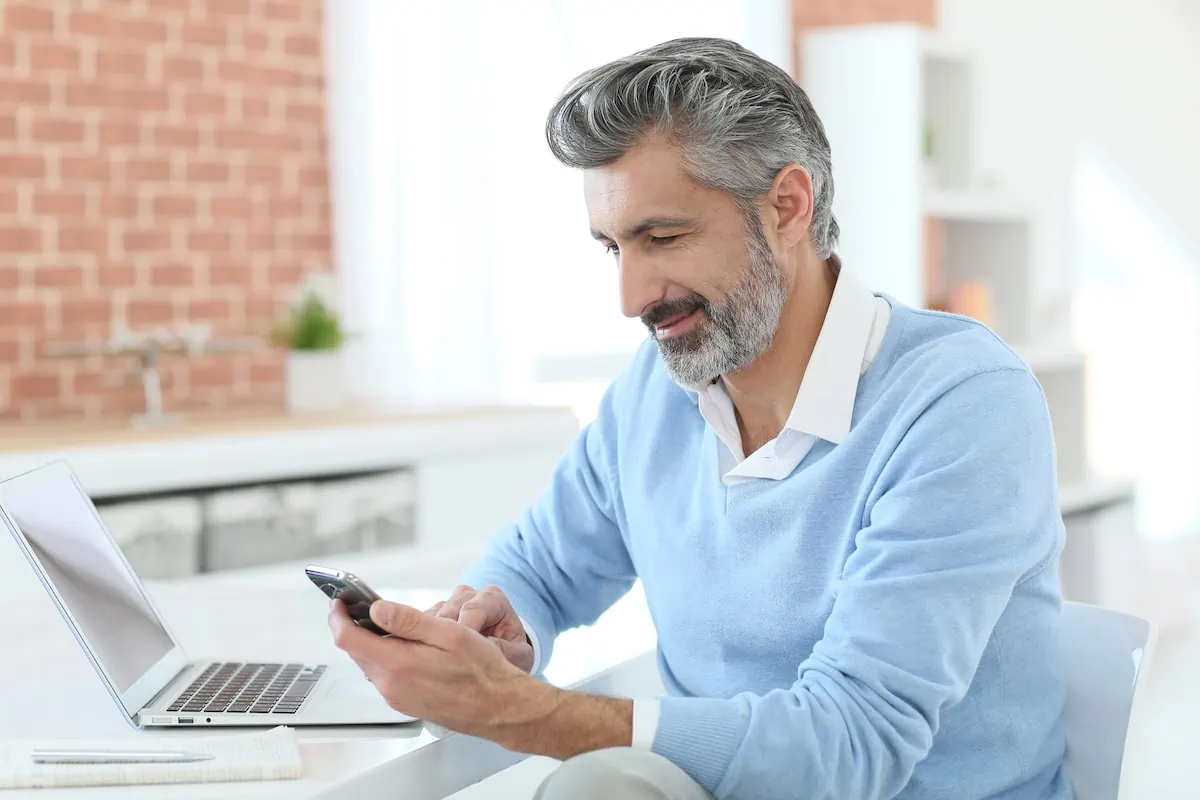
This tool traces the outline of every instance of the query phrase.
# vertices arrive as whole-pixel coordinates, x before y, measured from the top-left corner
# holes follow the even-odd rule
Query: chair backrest
[[[1064,712],[1067,769],[1074,785],[1077,800],[1118,800],[1122,765],[1134,706],[1145,677],[1157,633],[1156,626],[1145,619],[1086,604],[1066,602],[1063,609],[1062,642],[1066,683],[1066,699]]]

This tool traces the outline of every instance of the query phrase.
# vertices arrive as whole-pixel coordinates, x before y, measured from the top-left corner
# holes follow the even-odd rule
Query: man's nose
[[[645,260],[622,252],[618,261],[621,310],[625,317],[638,317],[654,305],[666,298],[667,284]]]

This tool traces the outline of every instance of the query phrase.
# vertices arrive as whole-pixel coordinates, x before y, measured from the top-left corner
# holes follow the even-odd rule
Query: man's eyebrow
[[[628,239],[635,238],[648,231],[658,228],[677,228],[694,226],[697,221],[693,218],[671,217],[650,217],[639,222],[624,231],[623,238]],[[611,237],[604,233],[593,229],[591,233],[592,237],[601,241],[610,241]]]

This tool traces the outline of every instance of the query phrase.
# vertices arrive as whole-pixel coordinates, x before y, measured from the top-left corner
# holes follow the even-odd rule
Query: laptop
[[[69,465],[59,461],[0,482],[0,519],[23,551],[117,705],[134,727],[185,726],[247,726],[380,724],[410,722],[415,718],[393,711],[354,665],[217,661],[191,662],[175,639]]]

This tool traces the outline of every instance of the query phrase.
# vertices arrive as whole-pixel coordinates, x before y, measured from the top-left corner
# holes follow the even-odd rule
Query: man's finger
[[[462,605],[476,595],[475,591],[472,587],[465,585],[459,585],[435,615],[436,616],[454,620],[458,619]]]
[[[385,600],[380,600],[373,603],[370,609],[370,615],[373,622],[391,634],[399,638],[440,647],[447,644],[448,628],[458,627],[456,623],[442,618],[428,616],[413,607]]]
[[[350,618],[343,603],[339,600],[332,604],[328,619],[331,632],[336,646],[349,654],[362,667],[364,661],[374,664],[390,664],[394,662],[397,655],[394,649],[395,641],[384,638],[361,627]]]
[[[429,608],[425,613],[430,615],[437,616],[439,611],[444,607],[446,601],[439,601]]]
[[[463,604],[457,618],[459,623],[477,632],[483,632],[496,624],[503,618],[505,611],[502,599],[493,594],[486,594],[480,593]]]

